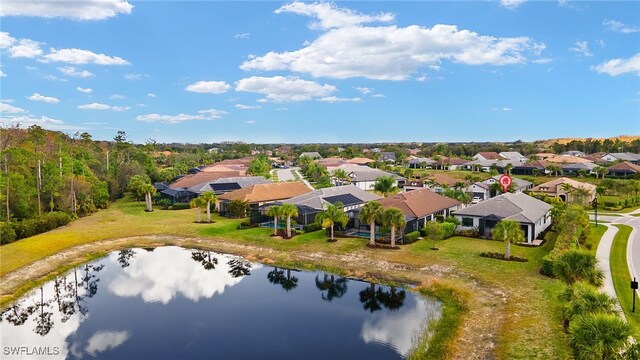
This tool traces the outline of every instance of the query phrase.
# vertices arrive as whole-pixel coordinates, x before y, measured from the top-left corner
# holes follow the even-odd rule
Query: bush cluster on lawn
[[[635,197],[630,197],[623,200],[617,201],[605,201],[603,208],[605,210],[614,211],[618,211],[627,208],[640,205],[640,196],[633,196]]]
[[[490,252],[483,252],[479,254],[482,257],[497,259],[509,261],[522,262],[528,262],[528,259],[518,257],[514,256],[510,256],[507,260],[504,253]]]
[[[322,228],[321,224],[313,223],[303,226],[303,231],[306,233],[317,231],[322,229]]]
[[[446,239],[453,236],[457,225],[451,222],[445,221],[446,222],[431,221],[426,224],[423,228],[419,230],[420,235],[424,237],[428,237],[433,240],[441,240]]]
[[[18,240],[36,235],[56,228],[67,224],[72,220],[72,216],[63,212],[51,212],[45,214],[38,218],[19,221],[5,222],[0,225],[0,234],[1,244],[7,244]]]
[[[417,241],[420,236],[421,235],[419,231],[412,231],[414,232],[410,232],[404,235],[403,244],[410,244],[416,241]]]
[[[554,226],[558,234],[554,248],[550,253],[543,258],[540,273],[547,276],[554,276],[554,261],[560,256],[567,251],[572,250],[577,248],[577,244],[583,244],[590,233],[590,229],[589,225],[588,216],[585,210],[579,206],[567,206],[563,203],[554,205],[552,213],[555,222]]]
[[[251,223],[251,221],[249,220],[243,220],[236,228],[237,230],[241,230],[245,229],[254,228],[259,226],[259,224],[255,223]]]

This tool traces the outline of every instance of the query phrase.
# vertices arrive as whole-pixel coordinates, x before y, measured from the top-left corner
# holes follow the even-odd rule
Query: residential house
[[[354,158],[346,160],[347,163],[352,164],[361,165],[365,165],[376,162],[375,161],[375,160],[367,158],[357,157],[355,158]]]
[[[495,152],[480,152],[473,156],[474,161],[475,160],[495,161],[507,159],[506,158]]]
[[[431,166],[437,162],[433,160],[434,159],[423,157],[414,157],[409,160],[408,164],[409,168],[418,169],[418,168],[423,169]]]
[[[491,231],[499,221],[505,219],[519,222],[524,233],[526,242],[531,243],[545,231],[551,225],[551,212],[552,206],[544,202],[523,193],[506,193],[457,211],[454,215],[462,223],[456,229],[461,230],[477,228],[482,236],[491,236]]]
[[[200,194],[207,191],[213,191],[215,195],[219,196],[225,193],[259,184],[267,184],[273,182],[262,176],[245,176],[243,177],[232,177],[222,178],[211,181],[198,184],[188,188],[187,190]]]
[[[380,160],[385,162],[392,163],[396,163],[396,156],[395,152],[381,152],[380,155]]]
[[[304,194],[282,201],[282,203],[295,205],[298,209],[298,216],[296,220],[298,225],[307,225],[313,223],[317,214],[325,210],[328,204],[334,205],[338,202],[342,203],[344,211],[350,219],[347,228],[353,227],[358,228],[359,224],[358,214],[358,209],[368,202],[381,199],[381,197],[373,193],[361,189],[354,185],[346,185],[321,189]]]
[[[626,152],[624,153],[608,153],[601,158],[602,161],[610,162],[623,161],[629,162],[633,164],[638,165],[640,161],[640,154],[630,153],[631,152]]]
[[[191,191],[185,188],[166,188],[159,192],[160,198],[169,200],[171,204],[178,203],[189,203],[193,199],[199,196],[199,194]]]
[[[553,197],[557,197],[566,202],[574,202],[578,201],[584,204],[592,202],[596,196],[596,190],[597,186],[589,183],[581,182],[566,177],[562,177],[544,183],[534,187],[531,190],[532,193],[541,193]],[[576,189],[582,189],[586,190],[588,195],[585,196],[581,196],[576,193]]]
[[[351,180],[350,182],[363,190],[373,190],[376,180],[381,177],[387,176],[391,176],[395,178],[394,186],[398,187],[402,187],[407,179],[404,177],[378,169],[372,168],[366,166],[351,164],[345,164],[336,168],[339,169],[343,169],[347,173]],[[335,183],[336,179],[332,178],[331,180]]]
[[[520,165],[514,166],[511,170],[511,175],[544,175],[546,172],[546,167],[550,164],[544,160],[537,160],[535,161],[530,161],[526,163]]]
[[[481,201],[494,197],[498,194],[496,192],[491,190],[492,184],[499,182],[500,176],[495,176],[481,182],[477,182],[466,188],[467,192],[471,193],[473,198],[477,198]],[[515,193],[521,193],[529,190],[533,187],[532,183],[516,177],[512,177],[512,183],[515,184]]]
[[[587,155],[584,152],[575,150],[569,150],[571,151],[566,151],[561,154],[563,156],[584,157]]]
[[[587,174],[592,174],[594,169],[599,166],[591,162],[584,162],[580,163],[567,164],[562,165],[562,170],[563,174],[568,175],[579,175],[583,170]]]
[[[219,196],[217,206],[221,214],[226,213],[226,209],[229,202],[233,200],[238,200],[247,202],[252,210],[256,210],[263,205],[289,199],[312,191],[313,190],[302,182],[280,182],[276,183],[258,184],[255,185],[225,193]]]
[[[523,155],[518,152],[502,152],[498,154],[505,159],[518,162],[519,163],[524,163],[528,161],[529,159]]]
[[[630,162],[624,161],[609,167],[608,166],[608,170],[610,175],[620,177],[637,176],[637,174],[640,174],[640,166],[637,165]]]
[[[238,171],[220,171],[214,172],[202,171],[197,173],[184,176],[169,184],[169,187],[175,189],[185,189],[200,184],[213,181],[221,178],[236,177],[245,175]]]
[[[311,159],[322,159],[322,156],[317,152],[302,152],[298,158],[307,157]]]
[[[428,221],[434,220],[436,215],[448,216],[454,211],[458,210],[462,207],[462,203],[454,199],[439,195],[428,189],[418,190],[400,193],[383,199],[379,201],[384,208],[397,208],[401,210],[405,216],[407,224],[405,228],[404,233],[416,231],[425,226]],[[361,227],[367,226],[362,224]]]
[[[439,194],[443,193],[446,188],[453,188],[456,184],[465,182],[464,181],[450,176],[442,173],[435,173],[428,176],[424,182],[424,186],[434,192]]]

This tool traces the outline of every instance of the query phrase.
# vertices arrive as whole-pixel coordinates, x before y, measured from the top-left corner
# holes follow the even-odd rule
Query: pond
[[[440,317],[441,303],[400,288],[390,287],[319,272],[298,271],[249,262],[237,256],[173,247],[163,247],[152,249],[130,249],[112,253],[106,257],[78,267],[36,289],[2,312],[0,326],[3,359],[78,359],[82,358],[137,359],[397,359],[409,354],[417,340],[424,335],[429,322]]]

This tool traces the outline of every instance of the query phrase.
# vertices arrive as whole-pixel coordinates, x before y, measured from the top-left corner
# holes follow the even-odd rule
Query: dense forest
[[[589,153],[601,151],[608,152],[640,152],[640,140],[625,142],[618,140],[574,140],[565,144],[555,143],[543,148],[540,142],[529,143],[520,141],[505,143],[412,143],[390,144],[251,144],[239,143],[199,144],[159,144],[149,138],[144,144],[132,144],[124,131],[117,131],[112,141],[95,141],[87,132],[71,134],[47,130],[35,125],[26,129],[17,127],[0,128],[0,219],[4,221],[30,219],[49,212],[57,211],[77,216],[82,216],[108,206],[109,202],[123,196],[130,179],[135,175],[145,176],[151,181],[170,181],[191,168],[225,159],[243,157],[267,152],[282,159],[294,160],[302,151],[317,151],[325,157],[337,155],[348,158],[369,155],[362,150],[378,147],[383,151],[394,151],[399,159],[405,158],[409,149],[420,149],[419,156],[445,155],[468,158],[481,151],[518,151],[525,155],[543,151],[562,152],[568,150],[580,150]],[[213,148],[217,151],[207,151]]]

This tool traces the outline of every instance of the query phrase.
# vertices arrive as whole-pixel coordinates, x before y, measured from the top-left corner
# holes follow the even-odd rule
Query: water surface
[[[95,359],[398,359],[408,354],[431,320],[440,316],[440,303],[399,288],[388,287],[319,272],[310,272],[279,268],[248,262],[239,257],[211,252],[189,250],[176,247],[164,247],[155,249],[131,249],[112,253],[107,257],[81,266],[33,291],[2,313],[0,326],[2,345],[2,359]]]

